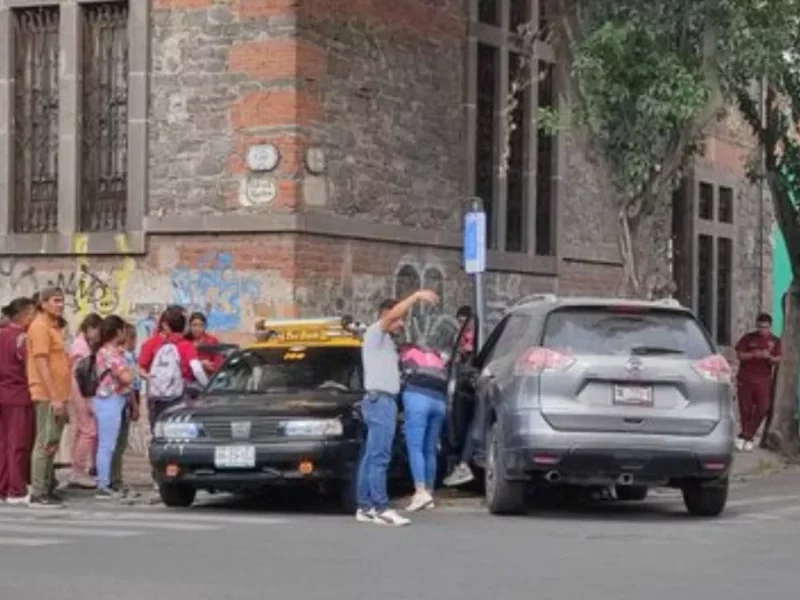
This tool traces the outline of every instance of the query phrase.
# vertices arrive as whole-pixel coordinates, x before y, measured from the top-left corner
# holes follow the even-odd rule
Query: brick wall
[[[433,229],[448,228],[457,230],[464,187],[465,161],[463,103],[463,72],[466,29],[462,0],[445,0],[434,3],[421,0],[402,0],[390,2],[364,2],[353,0],[310,0],[299,5],[299,34],[311,47],[324,49],[325,67],[313,81],[325,118],[312,129],[312,140],[326,149],[330,166],[329,187],[324,196],[311,201],[319,210],[364,220]]]

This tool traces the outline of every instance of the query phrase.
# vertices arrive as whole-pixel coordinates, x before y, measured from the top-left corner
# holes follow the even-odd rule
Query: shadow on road
[[[702,521],[702,518],[692,517],[686,512],[679,495],[661,495],[649,498],[642,502],[626,502],[614,500],[592,498],[584,494],[568,494],[558,491],[548,491],[531,498],[529,512],[523,518],[548,520],[580,521],[659,522]],[[335,500],[307,490],[277,489],[257,495],[240,496],[227,494],[203,496],[190,511],[195,512],[224,512],[278,514],[343,515]],[[425,514],[457,514],[479,516],[488,515],[479,496],[446,490],[442,495],[441,510]],[[736,518],[738,512],[732,508],[715,520]],[[401,507],[406,503],[401,500],[397,506]]]

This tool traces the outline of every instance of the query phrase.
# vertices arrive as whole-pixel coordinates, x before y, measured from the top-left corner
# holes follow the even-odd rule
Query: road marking
[[[34,538],[10,537],[0,536],[0,546],[12,546],[35,547],[41,547],[62,544],[67,540],[52,538]]]
[[[232,514],[220,511],[216,514],[212,514],[207,511],[173,511],[169,509],[156,511],[151,511],[121,507],[118,513],[113,507],[103,510],[92,510],[72,508],[64,509],[35,509],[23,506],[0,506],[0,515],[37,515],[43,519],[54,519],[84,517],[88,519],[155,522],[177,522],[243,525],[273,525],[287,523],[291,520],[283,517],[259,516],[246,516],[238,514]]]
[[[119,525],[118,519],[63,518],[37,517],[33,515],[25,515],[20,518],[0,517],[0,529],[4,523],[13,524],[26,524],[39,525],[46,527],[53,525],[59,526],[108,527],[113,528]],[[220,527],[208,524],[192,523],[171,523],[167,522],[155,523],[142,521],[134,522],[129,520],[125,523],[125,527],[162,530],[183,531],[217,531]]]
[[[61,526],[51,523],[42,523],[35,525],[15,524],[0,524],[0,533],[18,533],[36,535],[43,534],[48,535],[55,535],[93,537],[108,537],[115,538],[130,537],[142,535],[143,532],[128,530],[100,528],[93,528],[88,525],[84,527],[69,527]]]

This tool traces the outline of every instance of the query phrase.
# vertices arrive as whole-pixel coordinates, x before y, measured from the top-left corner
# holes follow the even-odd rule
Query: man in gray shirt
[[[367,427],[367,435],[358,474],[357,491],[358,508],[355,519],[359,522],[396,526],[406,525],[411,522],[389,507],[389,500],[387,492],[387,472],[391,459],[397,423],[397,397],[400,391],[400,369],[397,348],[392,335],[402,330],[404,318],[415,303],[422,301],[433,304],[438,303],[439,298],[433,291],[421,290],[401,301],[387,300],[381,304],[378,321],[369,326],[363,335],[362,358],[366,394],[362,402],[362,414]]]

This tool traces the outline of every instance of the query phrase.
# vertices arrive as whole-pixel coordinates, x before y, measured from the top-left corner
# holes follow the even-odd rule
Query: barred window
[[[89,3],[82,6],[82,107],[81,136],[82,144],[80,208],[80,230],[85,231],[117,231],[125,229],[128,185],[128,140],[129,10],[127,2]]]
[[[545,21],[544,0],[478,0],[476,13],[471,15],[470,27],[472,43],[476,44],[473,81],[474,89],[470,90],[469,104],[474,107],[473,120],[469,125],[474,141],[473,156],[472,193],[483,201],[487,217],[488,247],[499,251],[545,256],[555,255],[554,198],[554,176],[555,138],[538,126],[539,108],[557,109],[554,79],[554,51],[545,36],[521,35],[525,31],[538,32]]]
[[[59,9],[55,6],[13,10],[13,55],[14,82],[13,115],[13,213],[12,228],[15,233],[42,233],[56,231],[58,223],[58,163],[59,141]]]

